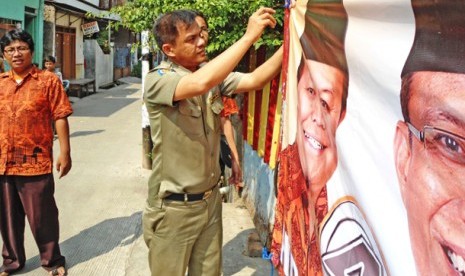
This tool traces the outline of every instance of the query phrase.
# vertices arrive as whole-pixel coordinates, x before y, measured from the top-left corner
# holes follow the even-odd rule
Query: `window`
[[[21,28],[21,21],[18,21],[4,18],[0,18],[0,37],[4,37],[2,36],[9,31],[17,28]]]

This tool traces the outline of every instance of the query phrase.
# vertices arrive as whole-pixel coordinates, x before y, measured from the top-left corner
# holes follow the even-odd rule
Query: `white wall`
[[[109,54],[104,54],[96,40],[84,40],[84,50],[86,62],[87,67],[86,70],[85,78],[95,78],[97,88],[103,85],[108,84],[113,82],[113,51]]]
[[[91,40],[96,44],[97,44],[95,48],[96,49],[95,53],[96,57],[96,66],[95,70],[96,76],[96,86],[99,87],[102,85],[108,84],[113,82],[113,67],[114,69],[113,62],[114,58],[113,57],[113,49],[110,54],[104,54],[100,47],[95,40]]]

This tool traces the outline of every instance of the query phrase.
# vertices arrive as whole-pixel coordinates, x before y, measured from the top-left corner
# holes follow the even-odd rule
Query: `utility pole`
[[[148,113],[143,99],[145,88],[145,79],[148,72],[150,68],[150,48],[148,43],[149,41],[149,31],[144,31],[141,33],[142,59],[142,106],[141,110],[142,122],[142,167],[146,169],[152,169],[152,150],[153,144],[151,139],[150,124]]]

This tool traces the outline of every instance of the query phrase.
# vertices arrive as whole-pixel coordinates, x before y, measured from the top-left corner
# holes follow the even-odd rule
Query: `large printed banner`
[[[298,0],[288,12],[285,41],[287,52],[282,108],[282,132],[278,164],[278,190],[272,248],[273,261],[283,275],[465,275],[465,20],[465,2],[461,0]]]

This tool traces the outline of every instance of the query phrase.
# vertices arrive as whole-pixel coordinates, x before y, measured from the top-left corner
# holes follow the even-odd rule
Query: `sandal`
[[[49,275],[52,276],[63,276],[67,275],[67,272],[64,266],[60,266],[60,267],[54,269],[50,271],[49,270]],[[4,276],[2,275],[0,275],[0,276]],[[7,276],[9,275],[4,275]]]

